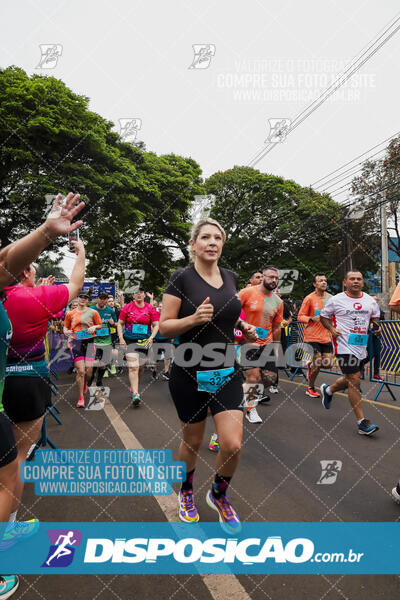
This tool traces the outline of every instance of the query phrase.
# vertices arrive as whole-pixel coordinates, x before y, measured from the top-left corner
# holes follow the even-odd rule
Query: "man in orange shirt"
[[[273,357],[271,361],[270,353],[265,348],[272,343],[279,343],[281,332],[281,322],[283,318],[283,301],[273,292],[277,287],[279,279],[278,270],[272,266],[267,266],[263,272],[263,281],[257,286],[247,287],[239,292],[242,308],[246,316],[246,320],[250,325],[255,325],[258,337],[252,350],[247,352],[243,360],[245,372],[246,383],[251,385],[262,383],[267,386],[276,383],[277,368]],[[255,403],[247,407],[246,417],[250,423],[258,423],[263,422],[257,412]],[[261,366],[251,367],[252,362],[261,363]]]
[[[315,382],[322,365],[326,367],[330,367],[332,363],[332,354],[333,350],[331,340],[331,333],[320,322],[320,314],[326,303],[332,296],[326,291],[327,287],[327,280],[325,274],[321,273],[317,273],[314,277],[313,283],[315,291],[304,298],[302,305],[298,314],[298,321],[306,324],[304,331],[304,342],[310,345],[314,350],[312,362],[308,366],[308,386],[305,393],[309,396],[317,398],[321,396],[315,389]]]
[[[251,287],[256,286],[262,283],[263,278],[263,274],[261,272],[257,271],[252,273],[249,279],[249,284],[245,287]]]

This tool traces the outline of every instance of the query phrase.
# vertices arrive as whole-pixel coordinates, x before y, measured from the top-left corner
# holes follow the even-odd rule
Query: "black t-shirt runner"
[[[193,328],[179,336],[180,345],[191,343],[203,348],[207,346],[207,355],[211,350],[211,345],[219,344],[222,348],[215,348],[211,358],[202,353],[201,360],[204,364],[197,363],[184,368],[203,370],[234,366],[234,327],[239,317],[241,309],[241,304],[237,291],[238,275],[232,271],[219,267],[223,283],[221,287],[217,289],[208,283],[198,274],[193,265],[181,269],[177,269],[172,275],[164,292],[181,299],[181,306],[179,311],[178,318],[182,318],[192,315],[200,304],[208,297],[214,308],[212,321]],[[185,354],[185,359],[192,355],[189,349]],[[176,356],[176,366],[181,366]],[[212,359],[212,365],[205,364]],[[216,355],[221,357],[216,360]]]

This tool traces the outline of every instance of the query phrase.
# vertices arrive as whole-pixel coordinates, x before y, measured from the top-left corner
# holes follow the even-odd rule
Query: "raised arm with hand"
[[[62,194],[59,194],[56,198],[53,207],[45,222],[34,231],[17,241],[7,246],[0,251],[0,290],[6,286],[15,283],[18,276],[30,263],[36,259],[45,248],[53,242],[61,235],[66,235],[78,228],[82,225],[82,221],[71,222],[79,213],[84,206],[83,202],[78,203],[80,196],[69,193],[62,204]]]

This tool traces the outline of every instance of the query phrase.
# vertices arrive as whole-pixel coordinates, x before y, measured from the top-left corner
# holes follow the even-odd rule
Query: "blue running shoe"
[[[207,504],[219,513],[219,521],[224,531],[230,534],[235,534],[241,531],[241,524],[238,515],[231,505],[229,500],[226,495],[221,495],[218,499],[213,496],[211,489],[206,496]]]
[[[373,424],[368,420],[364,418],[358,425],[358,430],[359,434],[364,435],[370,435],[379,430],[379,428],[377,425]]]
[[[0,600],[5,600],[11,597],[17,589],[19,585],[19,578],[14,575],[9,575],[7,576],[0,576]]]
[[[17,521],[9,524],[0,542],[0,550],[5,550],[10,548],[16,544],[16,543],[24,540],[35,534],[39,528],[39,521],[36,519],[32,519],[27,521]]]
[[[179,505],[179,517],[182,521],[190,523],[197,522],[199,521],[199,515],[194,503],[193,489],[187,490],[181,489],[179,493],[178,499]]]
[[[330,409],[330,406],[332,401],[333,395],[327,393],[326,390],[328,386],[327,384],[322,384],[320,388],[321,392],[321,397],[322,405],[323,405],[325,409]]]
[[[138,394],[132,394],[131,402],[131,406],[135,408],[136,408],[140,405],[141,401],[141,396]]]

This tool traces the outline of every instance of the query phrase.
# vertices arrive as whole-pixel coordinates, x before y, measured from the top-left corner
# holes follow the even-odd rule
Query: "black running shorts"
[[[73,339],[70,346],[73,359],[73,362],[83,361],[90,362],[94,361],[96,351],[94,341],[86,339],[80,340]]]
[[[333,353],[333,349],[332,344],[331,342],[326,343],[312,342],[305,342],[308,344],[313,347],[314,353],[325,354],[331,354]]]
[[[267,346],[257,346],[253,348],[248,349],[245,357],[243,349],[240,361],[241,365],[244,371],[255,368],[259,368],[263,371],[267,371],[277,373],[278,371],[275,361],[271,360],[271,355],[267,349]]]
[[[36,420],[44,415],[48,406],[51,406],[51,391],[49,379],[42,377],[17,376],[6,377],[3,396],[3,401],[4,409],[11,421],[15,423],[30,421]]]
[[[104,362],[107,364],[111,361],[112,355],[112,348],[113,348],[112,344],[108,344],[106,345],[96,346],[95,359],[95,361],[99,361]]]
[[[212,415],[225,411],[234,410],[242,411],[243,396],[242,377],[239,369],[235,370],[228,382],[224,385],[214,394],[197,390],[196,371],[192,369],[182,369],[173,363],[169,383],[169,389],[177,411],[180,420],[185,423],[195,423],[200,422],[206,419],[209,407]]]
[[[150,348],[146,348],[144,344],[139,344],[134,340],[124,337],[124,341],[125,341],[127,345],[127,350],[126,348],[125,354],[141,353],[147,355]]]
[[[339,366],[343,374],[352,374],[360,372],[362,370],[362,366],[364,362],[364,359],[360,359],[352,354],[336,354],[336,358]]]

